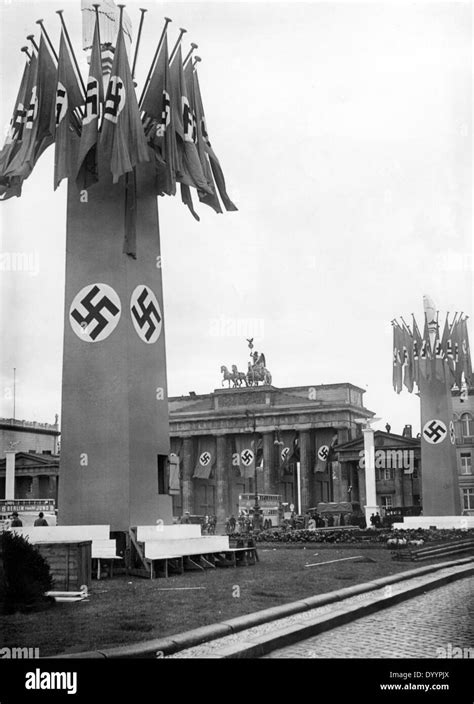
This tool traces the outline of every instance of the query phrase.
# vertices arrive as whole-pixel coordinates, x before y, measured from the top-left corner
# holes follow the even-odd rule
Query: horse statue
[[[232,371],[234,379],[234,386],[236,386],[241,387],[243,382],[244,382],[246,386],[248,386],[247,379],[247,375],[243,372],[238,371],[237,365],[233,364],[235,365],[232,365]]]
[[[225,381],[228,381],[228,387],[229,389],[231,385],[231,381],[234,382],[234,386],[235,386],[235,382],[233,373],[229,371],[225,365],[222,365],[220,369],[220,370],[223,375],[222,383],[221,385],[223,386]]]

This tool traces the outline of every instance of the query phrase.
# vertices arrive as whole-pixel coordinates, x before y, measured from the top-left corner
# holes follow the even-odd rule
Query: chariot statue
[[[265,355],[255,350],[252,352],[254,346],[253,341],[254,338],[247,339],[248,345],[251,351],[250,356],[251,361],[248,362],[248,368],[246,373],[238,370],[237,365],[233,364],[231,367],[231,371],[224,365],[221,366],[221,373],[223,374],[222,387],[227,380],[229,389],[233,384],[233,388],[240,388],[244,384],[247,386],[256,386],[260,383],[263,385],[268,385],[272,383],[272,375],[266,367]]]

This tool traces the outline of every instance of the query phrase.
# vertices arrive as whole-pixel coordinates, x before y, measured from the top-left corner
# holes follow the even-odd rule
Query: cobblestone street
[[[474,579],[467,578],[362,618],[354,622],[273,652],[265,657],[272,658],[430,658],[459,656],[459,651],[452,652],[454,648],[471,648],[464,657],[470,655],[474,661]]]

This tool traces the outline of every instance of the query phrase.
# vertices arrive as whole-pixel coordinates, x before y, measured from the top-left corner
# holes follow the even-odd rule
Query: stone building
[[[173,515],[178,516],[183,513],[216,515],[220,525],[228,515],[237,514],[239,494],[255,492],[255,462],[244,465],[252,455],[248,451],[256,448],[257,462],[257,488],[259,493],[280,494],[283,501],[297,505],[296,466],[298,461],[301,486],[301,511],[314,506],[320,501],[331,501],[334,495],[333,463],[318,460],[318,451],[356,438],[360,431],[355,419],[371,418],[374,414],[363,406],[364,390],[349,383],[281,388],[270,385],[215,390],[209,394],[174,397],[169,398],[171,450],[179,459],[179,483],[174,484]]]
[[[419,437],[414,439],[408,435],[400,435],[390,432],[374,431],[376,489],[377,503],[383,514],[386,509],[394,507],[400,508],[417,507],[421,505],[421,445]],[[366,503],[364,456],[364,442],[362,437],[337,446],[335,453],[338,462],[334,464],[334,501],[357,501],[363,507]]]
[[[456,445],[459,487],[461,499],[461,509],[464,511],[472,511],[474,515],[474,477],[473,473],[474,443],[474,387],[470,387],[467,393],[462,393],[458,390],[453,390],[453,407],[456,432]]]
[[[6,466],[5,453],[10,450],[15,450],[15,499],[28,499],[49,498],[57,500],[57,489],[59,470],[59,438],[60,434],[57,416],[55,424],[13,419],[0,419],[0,499],[5,498],[5,486]]]

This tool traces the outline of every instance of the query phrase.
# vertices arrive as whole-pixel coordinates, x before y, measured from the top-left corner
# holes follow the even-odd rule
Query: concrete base
[[[403,523],[393,523],[393,529],[415,529],[419,528],[424,529],[428,529],[433,526],[439,529],[474,529],[474,516],[446,516],[427,516],[405,517]]]

